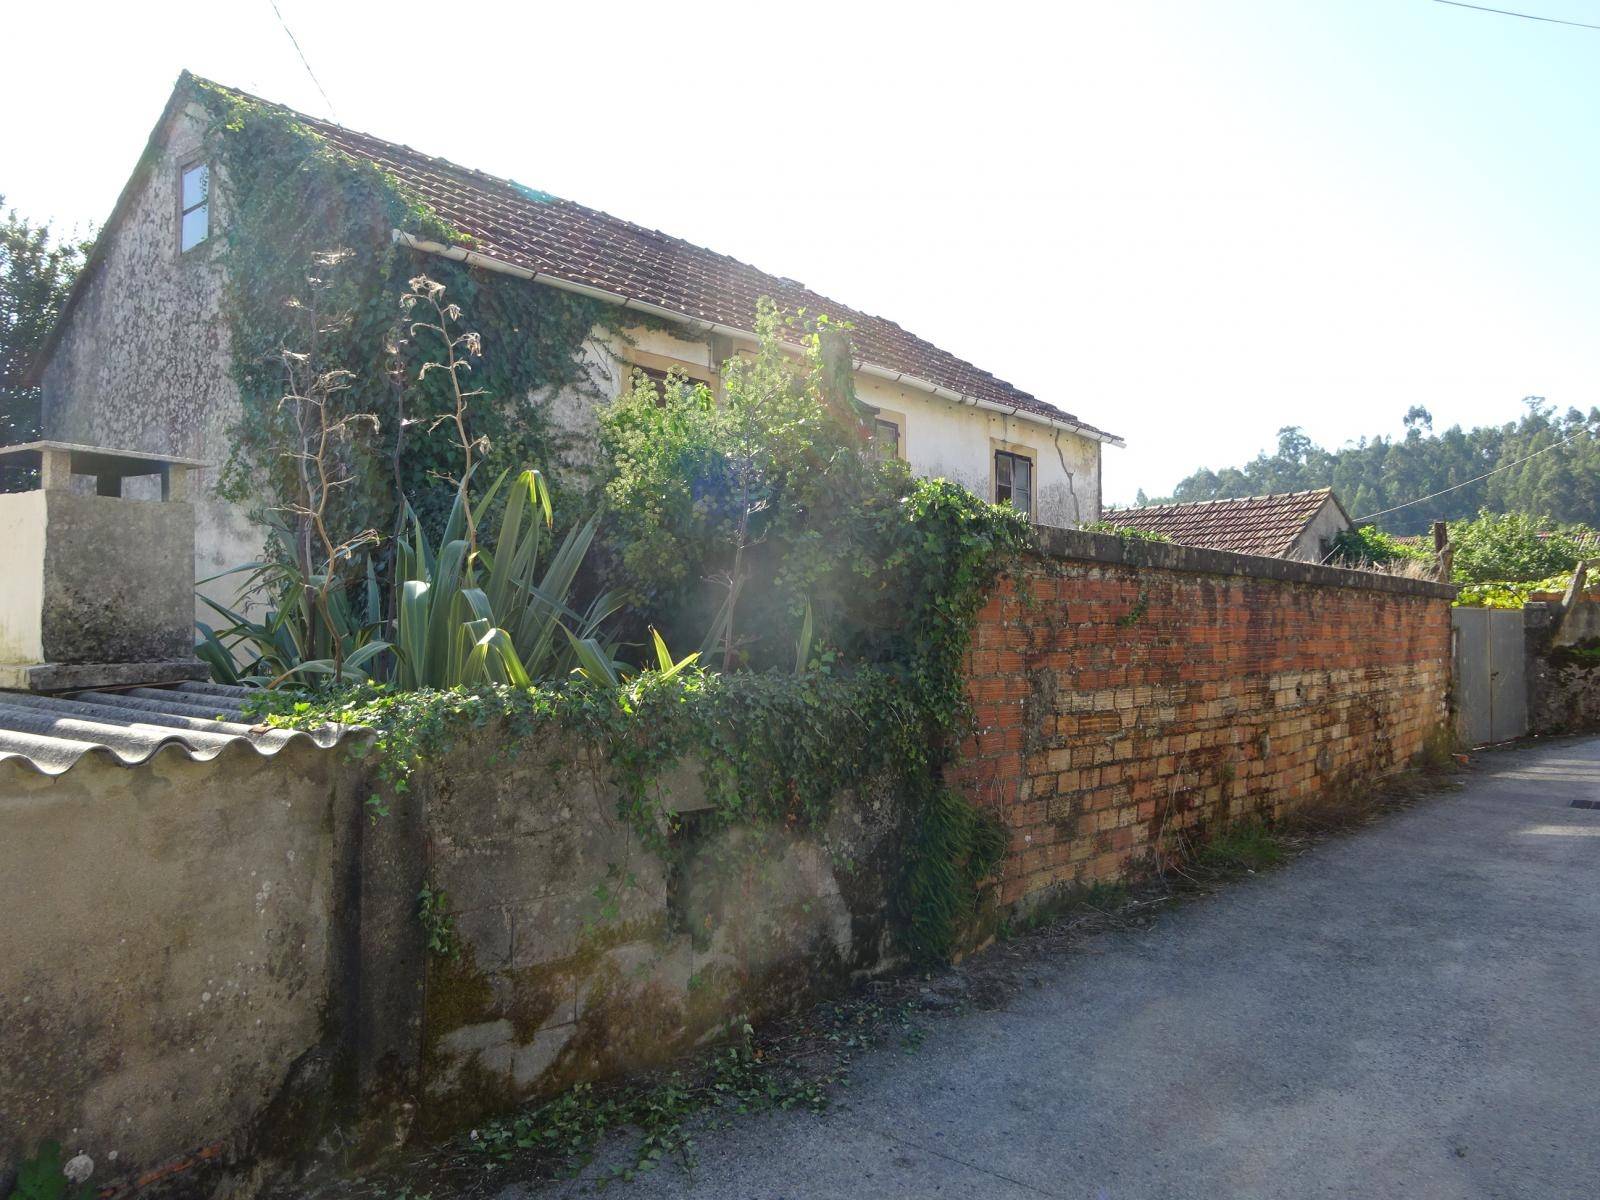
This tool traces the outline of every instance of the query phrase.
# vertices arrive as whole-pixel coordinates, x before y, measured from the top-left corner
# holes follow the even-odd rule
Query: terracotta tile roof
[[[1181,504],[1159,505],[1105,511],[1106,523],[1158,533],[1179,544],[1272,557],[1282,556],[1321,507],[1333,494],[1329,487],[1312,491]]]
[[[885,320],[839,304],[792,280],[767,274],[746,263],[547,193],[432,157],[402,146],[275,106],[290,114],[350,157],[378,165],[414,190],[446,222],[472,239],[471,249],[497,261],[660,308],[693,319],[747,331],[754,329],[757,300],[768,296],[787,312],[802,309],[850,322],[856,355],[865,362],[944,387],[963,396],[1013,407],[1026,414],[1067,422],[1103,440],[1121,441]]]

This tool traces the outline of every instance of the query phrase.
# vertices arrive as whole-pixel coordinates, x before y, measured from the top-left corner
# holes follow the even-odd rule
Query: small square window
[[[202,163],[184,169],[181,176],[180,250],[186,252],[206,241],[209,235],[209,165]]]
[[[1031,515],[1033,494],[1032,461],[1025,456],[1004,451],[995,451],[995,503],[1008,503],[1019,512]]]
[[[883,460],[896,459],[900,457],[900,428],[896,422],[875,418],[872,436],[872,450],[874,457]]]

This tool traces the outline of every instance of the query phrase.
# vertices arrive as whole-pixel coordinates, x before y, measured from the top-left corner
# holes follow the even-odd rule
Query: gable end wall
[[[105,230],[100,263],[76,302],[41,374],[45,436],[52,439],[195,458],[208,464],[195,491],[196,535],[195,579],[206,578],[256,557],[262,539],[239,508],[214,496],[218,470],[228,457],[228,431],[237,418],[240,400],[232,378],[228,327],[222,312],[225,276],[216,252],[219,227],[227,216],[217,171],[213,164],[211,242],[180,257],[177,246],[179,172],[186,165],[203,158],[207,117],[197,104],[174,110],[147,153],[154,155],[117,223]],[[125,484],[128,497],[154,499],[156,483],[143,479]],[[225,580],[215,594],[231,602],[234,585]]]

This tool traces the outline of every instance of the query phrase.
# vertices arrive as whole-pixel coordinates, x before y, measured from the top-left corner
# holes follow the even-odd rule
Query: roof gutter
[[[540,283],[637,311],[747,343],[758,342],[756,333],[687,315],[671,309],[564,279],[558,276],[511,264],[463,247],[423,239],[397,229],[391,235],[397,244],[492,271]],[[964,394],[938,384],[863,360],[856,360],[859,372],[919,390],[958,404],[963,404],[1055,429],[1065,430],[1088,439],[1120,447],[1126,445],[1122,438],[1073,422],[1036,413],[1016,407]],[[784,348],[803,353],[803,348],[786,342]]]

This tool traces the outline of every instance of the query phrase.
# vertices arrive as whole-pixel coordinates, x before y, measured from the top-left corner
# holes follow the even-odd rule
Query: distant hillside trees
[[[1521,419],[1503,425],[1433,432],[1431,414],[1419,405],[1407,411],[1403,438],[1364,438],[1337,451],[1320,448],[1297,426],[1281,428],[1276,453],[1259,455],[1241,468],[1196,471],[1177,485],[1172,500],[1195,501],[1333,487],[1353,518],[1361,518],[1460,484],[1468,483],[1426,502],[1376,517],[1378,527],[1395,534],[1424,534],[1433,519],[1468,520],[1483,510],[1535,514],[1561,524],[1579,523],[1600,526],[1600,408],[1592,408],[1587,415],[1572,407],[1560,415],[1540,397],[1528,397]],[[1519,463],[1482,481],[1466,482],[1510,463]]]

